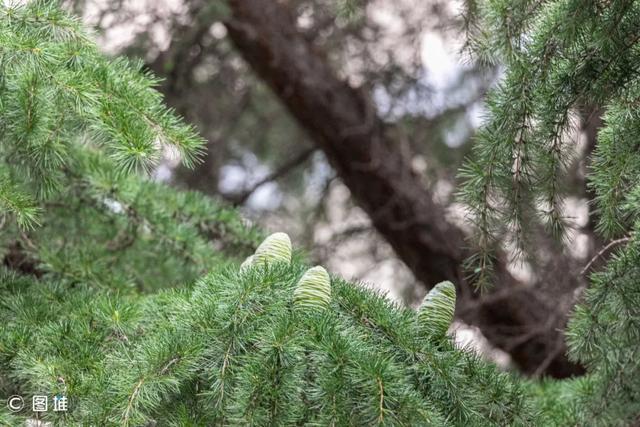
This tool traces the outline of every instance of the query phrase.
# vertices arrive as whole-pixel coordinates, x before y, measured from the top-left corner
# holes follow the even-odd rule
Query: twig
[[[586,265],[581,271],[579,275],[583,275],[589,270],[593,263],[612,247],[620,244],[625,243],[631,240],[631,236],[625,236],[625,237],[614,240],[610,242],[606,245],[597,253],[594,256]]]
[[[130,414],[133,408],[134,403],[140,391],[141,386],[144,382],[144,378],[141,378],[134,387],[133,391],[128,400],[128,403],[125,411],[123,415],[124,420],[123,421],[123,425],[128,426],[129,422]]]
[[[276,180],[284,176],[297,167],[306,162],[317,149],[314,146],[303,151],[293,158],[279,167],[262,179],[255,183],[249,188],[236,195],[227,196],[233,203],[236,206],[243,204],[258,188],[268,183]]]
[[[26,243],[29,248],[33,250],[37,250],[37,247],[25,232],[21,232],[21,236],[22,240]]]
[[[180,361],[180,356],[179,358],[178,356],[173,358],[160,370],[159,374],[161,375],[165,375],[168,371],[171,366]]]
[[[627,242],[631,240],[631,236],[625,236],[625,237],[614,240],[610,242],[601,249],[587,264],[581,271],[580,274],[581,276],[585,274],[590,268],[595,261],[602,256],[609,250],[614,246]],[[586,288],[587,283],[583,283],[582,285],[575,289],[574,294],[574,301],[577,301],[581,296]]]
[[[128,400],[127,406],[123,415],[123,425],[127,426],[129,423],[130,417],[136,400],[139,396],[140,391],[142,386],[145,382],[145,377],[142,377],[136,384]],[[170,360],[167,364],[165,364],[159,372],[160,375],[165,375],[168,371],[169,368],[180,360],[180,356],[176,356]]]

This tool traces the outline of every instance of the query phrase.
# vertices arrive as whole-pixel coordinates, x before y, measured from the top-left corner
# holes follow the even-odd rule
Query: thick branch
[[[233,19],[227,23],[230,36],[245,58],[258,74],[269,84],[322,150],[361,206],[369,213],[375,226],[391,243],[397,251],[404,254],[403,259],[429,285],[445,279],[458,279],[458,260],[462,258],[462,233],[444,220],[444,210],[434,203],[412,171],[409,158],[403,154],[408,150],[387,138],[384,124],[376,117],[376,112],[367,95],[336,78],[325,57],[311,46],[298,31],[286,9],[276,2],[251,0],[247,1],[232,1]],[[418,254],[402,248],[422,247],[425,251]]]

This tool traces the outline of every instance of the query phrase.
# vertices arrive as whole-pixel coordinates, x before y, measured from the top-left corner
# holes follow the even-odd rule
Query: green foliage
[[[146,291],[184,284],[201,276],[214,266],[244,256],[256,247],[262,234],[258,230],[246,226],[237,213],[221,206],[193,192],[180,192],[135,176],[125,176],[115,171],[111,161],[102,159],[97,154],[80,151],[74,160],[74,169],[80,175],[64,177],[65,196],[46,202],[47,209],[41,215],[42,225],[25,234],[14,224],[7,221],[0,239],[0,253],[6,258],[17,252],[25,258],[23,265],[28,264],[40,274],[72,284],[78,282],[125,291]]]
[[[71,400],[68,413],[44,413],[43,419],[61,425],[187,425],[493,425],[504,426],[625,425],[638,418],[640,387],[637,362],[640,246],[635,238],[640,192],[636,185],[635,97],[636,31],[638,6],[631,2],[595,3],[567,1],[547,3],[505,2],[477,5],[477,19],[487,30],[476,46],[488,61],[498,56],[508,64],[505,80],[490,99],[491,120],[479,138],[475,162],[467,166],[464,199],[469,203],[486,250],[505,232],[524,243],[531,223],[545,218],[553,230],[562,230],[560,178],[570,154],[563,136],[570,124],[571,109],[579,102],[590,101],[609,105],[591,176],[602,214],[601,229],[612,235],[629,233],[628,242],[604,272],[596,274],[568,329],[572,356],[586,364],[590,372],[583,378],[558,382],[525,380],[500,371],[471,352],[457,348],[446,334],[455,306],[454,286],[447,282],[436,286],[417,313],[394,305],[380,295],[327,274],[321,266],[310,269],[293,253],[288,235],[279,232],[260,243],[261,233],[243,222],[237,214],[196,193],[175,191],[132,172],[150,168],[162,147],[175,147],[187,164],[197,156],[200,140],[162,105],[152,78],[122,61],[104,60],[76,23],[51,2],[36,1],[24,6],[0,6],[0,125],[2,129],[0,200],[4,213],[0,243],[4,265],[0,273],[0,395],[64,394]],[[0,424],[22,426],[32,413],[11,414],[2,406]],[[238,261],[254,253],[239,269]]]
[[[421,339],[415,312],[394,306],[378,296],[335,277],[332,298],[326,311],[298,310],[295,306],[295,290],[306,269],[303,265],[275,263],[239,272],[235,266],[214,271],[199,281],[191,291],[168,291],[146,297],[118,295],[108,290],[96,291],[5,274],[2,280],[5,298],[0,313],[4,327],[0,340],[3,346],[1,372],[10,372],[11,388],[2,390],[27,396],[46,390],[65,391],[73,404],[63,420],[66,424],[143,425],[153,419],[164,425],[248,425],[278,425],[282,424],[339,425],[535,425],[536,416],[516,379],[479,360],[474,354],[457,350],[447,341],[436,349]],[[48,413],[44,419],[61,419],[59,414]],[[23,325],[33,325],[27,334]]]
[[[186,164],[193,164],[203,142],[163,104],[161,95],[152,88],[158,82],[141,68],[141,64],[133,64],[121,59],[107,61],[88,38],[77,20],[67,15],[52,1],[30,1],[25,5],[5,1],[0,8],[0,114],[2,175],[0,179],[0,205],[5,213],[12,213],[23,228],[33,227],[38,222],[39,203],[64,190],[62,176],[74,170],[69,158],[82,145],[98,147],[112,158],[117,171],[123,173],[149,169],[159,157],[160,149],[174,149]]]
[[[640,269],[640,245],[635,237],[623,250],[619,251],[609,263],[607,270],[593,275],[590,288],[586,290],[583,304],[577,308],[567,333],[572,356],[587,365],[591,374],[579,384],[576,394],[581,404],[586,410],[580,414],[580,422],[595,425],[627,425],[637,418],[640,408],[640,369],[637,362],[640,350],[637,344],[640,339]]]
[[[539,229],[534,224],[542,223],[555,236],[561,236],[567,225],[563,204],[565,172],[575,153],[575,142],[570,138],[575,126],[577,109],[591,105],[603,106],[609,111],[593,165],[592,184],[598,193],[597,206],[603,213],[600,228],[610,233],[620,232],[620,223],[627,223],[619,207],[629,189],[625,186],[633,172],[632,156],[624,156],[633,140],[634,106],[637,82],[637,65],[640,60],[637,25],[640,14],[640,6],[635,2],[623,0],[605,3],[579,0],[543,2],[501,0],[473,5],[476,12],[472,48],[477,57],[488,62],[505,62],[506,70],[502,83],[489,95],[487,124],[478,135],[473,156],[461,173],[465,183],[461,195],[470,212],[469,216],[476,226],[480,251],[476,267],[481,276],[491,268],[490,253],[500,241],[509,241],[524,254],[531,246]],[[605,140],[611,138],[616,135],[615,149]],[[619,133],[630,136],[624,141],[617,141]]]
[[[598,218],[598,230],[608,237],[622,237],[617,241],[622,247],[603,272],[592,275],[591,284],[577,308],[568,329],[571,356],[587,366],[589,374],[581,380],[545,387],[561,396],[569,396],[575,418],[564,425],[630,425],[639,418],[640,376],[637,367],[640,312],[638,265],[640,261],[636,236],[640,204],[638,181],[640,173],[638,96],[640,53],[638,26],[640,19],[640,3],[626,0],[605,2],[570,0],[543,2],[501,0],[471,4],[472,51],[482,60],[507,64],[504,79],[489,97],[487,125],[478,135],[473,157],[461,173],[466,182],[461,194],[476,226],[480,248],[475,267],[481,277],[490,272],[492,250],[502,242],[510,241],[525,254],[543,222],[552,234],[560,236],[566,226],[563,207],[565,173],[574,153],[575,142],[571,137],[577,112],[582,106],[599,105],[606,111],[588,177],[596,196],[593,202]],[[557,407],[544,398],[543,407],[551,412]]]
[[[357,0],[339,0],[337,3],[337,12],[338,16],[348,19],[353,19],[358,13],[361,9],[361,5],[358,5],[359,1]]]

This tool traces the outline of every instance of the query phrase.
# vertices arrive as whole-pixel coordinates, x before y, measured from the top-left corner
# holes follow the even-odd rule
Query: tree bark
[[[536,288],[519,283],[507,270],[504,262],[497,264],[497,285],[489,295],[480,297],[465,279],[462,264],[469,255],[463,231],[447,221],[445,209],[434,202],[432,196],[412,170],[410,148],[389,137],[387,126],[378,117],[369,95],[338,78],[325,55],[297,29],[295,17],[282,0],[228,0],[232,15],[225,22],[231,40],[256,73],[267,83],[327,157],[360,206],[368,213],[376,229],[391,245],[399,257],[428,288],[443,280],[450,280],[457,284],[459,291],[458,313],[464,321],[478,326],[494,345],[509,352],[515,362],[524,372],[563,377],[580,373],[582,369],[566,359],[563,336],[560,330],[564,329],[568,310],[557,308],[558,296],[540,295]],[[572,282],[560,288],[565,301],[578,284]]]

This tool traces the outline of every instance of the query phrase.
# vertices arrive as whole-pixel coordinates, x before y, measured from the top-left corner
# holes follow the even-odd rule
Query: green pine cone
[[[250,261],[251,265],[268,264],[276,262],[284,262],[288,264],[291,262],[292,252],[292,245],[289,237],[286,233],[278,232],[269,236],[259,245]]]
[[[294,293],[294,304],[296,307],[322,310],[328,306],[331,300],[331,280],[326,270],[320,266],[316,266],[306,271],[298,283]]]
[[[449,281],[444,281],[436,285],[425,297],[418,311],[418,320],[421,330],[431,337],[436,338],[441,338],[445,336],[454,316],[456,297],[455,286]]]

